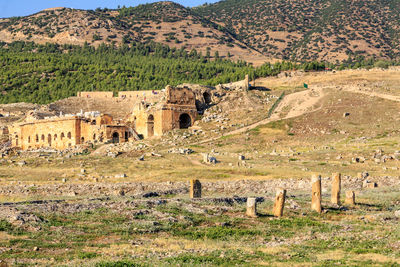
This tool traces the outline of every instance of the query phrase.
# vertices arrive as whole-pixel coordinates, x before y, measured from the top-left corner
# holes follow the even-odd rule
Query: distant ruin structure
[[[151,103],[144,101],[138,103],[133,112],[131,119],[138,134],[142,135],[145,139],[154,136],[161,136],[165,133],[173,129],[185,129],[191,127],[196,119],[198,112],[196,106],[196,100],[194,92],[187,87],[179,88],[174,88],[170,86],[167,86],[164,96],[160,103]]]
[[[128,141],[134,137],[133,131],[126,126],[115,123],[110,115],[95,113],[97,112],[89,112],[84,114],[57,116],[48,118],[38,119],[28,115],[25,121],[20,123],[14,124],[9,131],[11,136],[12,146],[20,148],[24,150],[28,149],[51,148],[62,150],[76,145],[83,144],[88,141],[101,143],[108,142],[119,143]]]
[[[27,115],[24,121],[16,123],[9,127],[8,134],[13,147],[25,150],[29,149],[48,148],[63,150],[70,147],[87,143],[120,143],[141,138],[159,137],[174,129],[186,129],[192,126],[196,120],[197,116],[224,94],[216,88],[201,85],[185,84],[176,87],[168,86],[164,90],[154,91],[120,91],[116,97],[112,91],[79,92],[71,101],[75,101],[75,106],[83,102],[88,108],[90,103],[99,103],[98,107],[103,108],[103,113],[97,111],[77,113],[73,103],[66,107],[73,114],[62,115],[62,110],[55,105],[52,112],[48,107],[44,111],[48,115],[36,116],[39,112],[33,111]],[[247,75],[245,80],[223,85],[225,90],[249,90],[249,80]],[[119,111],[118,116],[124,120],[114,121],[112,115],[106,115],[111,111]],[[56,116],[54,111],[61,114]],[[131,105],[127,110],[127,104]]]

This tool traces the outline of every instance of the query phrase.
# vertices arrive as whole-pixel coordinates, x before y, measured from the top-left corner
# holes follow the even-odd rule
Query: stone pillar
[[[191,180],[190,181],[190,198],[201,198],[201,184],[199,180],[193,179]]]
[[[353,191],[346,191],[346,195],[345,204],[350,205],[355,205],[355,192]]]
[[[256,198],[247,198],[247,206],[246,215],[250,217],[257,217],[256,204]]]
[[[279,217],[281,217],[283,214],[284,206],[286,195],[286,190],[281,188],[278,188],[276,192],[275,202],[274,206],[273,211],[274,216]]]
[[[341,174],[339,173],[333,173],[332,176],[332,184],[331,199],[331,203],[335,204],[340,205],[340,201],[341,183]]]
[[[321,201],[322,196],[321,195],[321,176],[319,175],[313,175],[312,178],[312,202],[311,206],[312,210],[314,210],[320,213],[322,212]]]

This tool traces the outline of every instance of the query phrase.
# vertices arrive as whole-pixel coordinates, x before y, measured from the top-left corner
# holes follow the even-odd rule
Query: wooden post
[[[201,186],[202,188],[200,181],[195,179],[191,179],[193,180],[190,180],[190,198],[201,198]]]
[[[247,206],[246,215],[250,217],[257,217],[256,204],[256,198],[247,198]]]
[[[279,217],[281,217],[283,214],[284,206],[286,195],[286,190],[281,188],[278,188],[276,192],[275,202],[274,206],[273,211],[274,216]]]
[[[323,212],[322,211],[321,202],[321,176],[319,175],[313,175],[312,178],[312,201],[311,208],[319,213]]]
[[[341,174],[339,173],[333,173],[332,176],[332,184],[331,199],[331,203],[335,204],[340,205],[340,201],[341,183]]]
[[[345,204],[350,205],[355,205],[355,192],[353,191],[346,191],[346,195]]]

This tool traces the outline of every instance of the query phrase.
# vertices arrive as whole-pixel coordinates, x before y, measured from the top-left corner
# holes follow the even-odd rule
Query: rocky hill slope
[[[0,20],[0,40],[7,42],[19,40],[43,43],[49,42],[65,44],[82,44],[86,42],[95,46],[105,43],[118,45],[135,41],[146,42],[150,40],[189,51],[195,49],[213,57],[216,51],[223,57],[231,57],[235,59],[244,59],[255,63],[273,59],[342,61],[350,57],[361,56],[388,59],[398,58],[400,54],[399,44],[400,28],[400,0],[332,0],[314,1],[292,0],[225,0],[193,8],[188,8],[172,2],[159,2],[114,10],[105,9],[87,10],[80,10],[65,8],[51,8],[27,17],[17,17]]]
[[[27,17],[16,17],[0,20],[0,40],[5,42],[20,41],[33,41],[37,43],[53,43],[82,45],[86,43],[97,46],[103,43],[120,45],[134,42],[143,42],[154,41],[178,48],[183,48],[189,51],[195,49],[206,55],[208,49],[210,56],[214,56],[217,50],[221,57],[231,56],[237,59],[242,59],[263,56],[259,52],[250,48],[235,38],[221,27],[196,14],[184,6],[171,2],[158,2],[152,4],[140,5],[136,7],[124,8],[116,10],[101,9],[91,10],[81,10],[66,8],[55,8],[47,9]]]
[[[204,5],[195,9],[197,13],[225,27],[250,46],[254,47],[266,55],[279,58],[296,60],[300,59],[305,60],[315,59],[332,61],[346,59],[350,55],[374,56],[384,58],[393,58],[399,56],[400,10],[400,0],[373,0],[369,1],[355,0],[325,0],[321,1],[283,0],[278,1],[270,0],[224,0],[211,5]]]

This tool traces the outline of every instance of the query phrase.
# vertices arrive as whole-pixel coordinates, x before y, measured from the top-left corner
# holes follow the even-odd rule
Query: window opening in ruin
[[[71,138],[71,132],[68,132],[67,136],[70,140]]]
[[[18,146],[18,135],[16,135],[15,138],[16,142],[16,146]]]
[[[211,96],[208,92],[204,92],[203,95],[204,100],[206,104],[210,104],[211,102]]]
[[[48,134],[48,145],[51,146],[51,143],[52,139],[51,134]]]
[[[65,137],[64,133],[61,133],[61,138],[60,136],[61,140]]]
[[[147,123],[147,136],[150,137],[154,136],[154,117],[153,115],[149,115]]]
[[[129,132],[126,131],[125,134],[125,140],[127,143],[129,136]]]
[[[39,142],[39,137],[40,136],[36,135],[36,142]]]
[[[57,139],[57,134],[55,134],[54,137],[54,141],[58,140]]]
[[[96,140],[96,134],[93,134],[93,140]]]
[[[83,137],[81,137],[81,143],[82,145],[85,141],[85,138]]]
[[[112,136],[112,142],[115,143],[119,143],[119,133],[118,132],[114,132]]]
[[[31,139],[29,135],[28,137],[28,143],[32,142],[31,141]]]
[[[179,120],[180,129],[186,129],[190,127],[191,125],[191,118],[188,114],[184,113],[180,115]]]
[[[43,142],[45,140],[45,136],[46,135],[42,134],[41,139]]]

